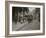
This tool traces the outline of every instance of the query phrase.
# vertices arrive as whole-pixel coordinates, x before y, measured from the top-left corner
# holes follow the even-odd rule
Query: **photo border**
[[[43,17],[43,6],[37,5],[28,5],[16,4],[10,4],[9,9],[9,21],[10,25],[9,23],[10,32],[9,30],[10,33],[8,34],[21,34],[25,32],[25,33],[29,33],[27,32],[32,33],[42,33],[43,31],[42,27],[43,29],[43,22],[42,24],[43,20],[42,17],[43,19],[42,15]],[[34,30],[30,31],[13,31],[12,33],[12,18],[11,20],[12,16],[12,7],[29,7],[40,8],[41,11],[40,12],[41,17],[40,20],[41,24],[40,22],[40,30],[36,30],[32,31]]]

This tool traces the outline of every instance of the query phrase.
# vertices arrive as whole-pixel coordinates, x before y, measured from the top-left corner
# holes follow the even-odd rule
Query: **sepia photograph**
[[[12,7],[12,31],[22,31],[35,30],[40,30],[40,8],[30,7]]]
[[[10,29],[10,34],[17,34],[30,33],[42,33],[43,31],[43,23],[42,25],[43,21],[43,14],[42,9],[43,11],[43,6],[41,5],[33,5],[21,4],[10,4],[10,10],[9,8],[10,15],[9,19],[10,19],[9,23],[10,21],[10,27],[9,25]]]

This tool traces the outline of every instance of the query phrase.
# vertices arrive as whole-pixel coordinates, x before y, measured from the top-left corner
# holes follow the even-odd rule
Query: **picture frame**
[[[12,37],[13,36],[13,37],[18,37],[18,36],[35,36],[35,35],[44,35],[45,34],[45,4],[44,3],[34,3],[34,2],[16,2],[16,1],[7,1],[5,2],[5,14],[6,16],[5,16],[5,35],[6,37]],[[34,26],[32,28],[34,28],[33,30],[25,30],[25,29],[24,30],[23,29],[19,31],[17,30],[18,31],[14,30],[13,28],[17,29],[15,27],[13,27],[13,22],[12,19],[13,19],[13,12],[16,12],[18,7],[20,11],[20,8],[24,8],[25,7],[25,8],[27,7],[28,9],[30,9],[30,12],[32,9],[36,9],[37,8],[37,9],[40,8],[39,10],[40,10],[40,17],[39,18],[40,18],[40,26],[37,27],[37,28],[36,27],[37,25],[35,26],[35,28],[34,28]],[[26,28],[27,29],[29,28],[28,26],[30,25],[27,25],[28,28]],[[17,26],[17,28],[20,28]],[[39,27],[39,29],[37,29]],[[29,8],[32,8],[32,9]],[[34,22],[34,23],[36,23]],[[22,26],[22,24],[21,25]],[[13,9],[14,8],[14,9]],[[16,10],[15,9],[16,9]],[[14,11],[15,10],[15,11]],[[16,18],[16,17],[15,17]],[[16,22],[16,21],[15,21]],[[18,23],[18,22],[17,22]],[[25,22],[24,22],[25,23]],[[20,26],[20,25],[19,25]],[[12,28],[13,27],[13,28]],[[25,27],[24,27],[25,28]],[[35,29],[36,28],[36,29]],[[13,30],[12,29],[13,29]]]

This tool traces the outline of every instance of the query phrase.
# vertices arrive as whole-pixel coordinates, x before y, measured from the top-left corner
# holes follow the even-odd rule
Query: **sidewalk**
[[[40,23],[36,20],[34,20],[30,23],[28,23],[26,22],[22,24],[18,22],[17,24],[13,23],[13,29],[14,31],[18,31],[29,30],[39,30],[40,28]]]

